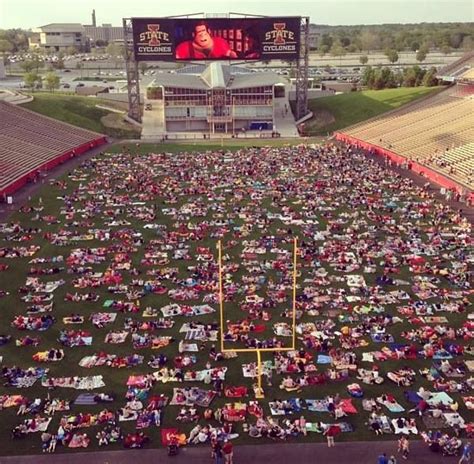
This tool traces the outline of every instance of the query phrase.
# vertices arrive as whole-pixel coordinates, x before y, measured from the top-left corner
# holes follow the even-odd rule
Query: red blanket
[[[166,429],[162,429],[161,432],[161,441],[163,445],[164,446],[168,446],[170,442],[170,438],[173,436],[178,434],[178,429],[176,428],[168,428]]]

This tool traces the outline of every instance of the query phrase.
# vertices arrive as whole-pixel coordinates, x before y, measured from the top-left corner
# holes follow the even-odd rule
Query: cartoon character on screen
[[[224,39],[220,37],[212,37],[210,30],[206,22],[200,22],[195,25],[193,35],[193,40],[187,40],[180,43],[176,48],[176,59],[208,59],[237,58],[236,54],[230,47],[229,43]]]
[[[245,51],[243,55],[243,59],[248,60],[252,60],[259,59],[261,55],[261,45],[258,37],[258,33],[253,30],[249,30],[247,33],[247,46]]]

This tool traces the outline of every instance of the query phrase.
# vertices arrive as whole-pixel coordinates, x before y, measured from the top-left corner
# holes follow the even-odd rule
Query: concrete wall
[[[128,94],[126,93],[110,93],[106,94],[101,94],[100,97],[101,99],[115,101],[120,102],[124,102],[128,103]],[[143,95],[141,93],[140,98],[140,102],[143,103],[144,99]]]
[[[167,126],[166,128],[167,132],[174,132],[197,131],[208,131],[209,129],[207,121],[192,121],[192,120],[187,123],[183,121],[173,121],[167,122]]]

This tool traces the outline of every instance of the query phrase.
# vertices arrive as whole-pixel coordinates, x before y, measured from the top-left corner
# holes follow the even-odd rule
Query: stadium
[[[474,51],[464,50],[431,70],[409,65],[399,75],[408,82],[412,71],[419,87],[397,84],[381,91],[376,79],[397,77],[392,69],[367,65],[339,67],[344,78],[330,84],[332,69],[313,67],[312,39],[322,41],[327,29],[317,36],[309,17],[230,14],[123,18],[123,27],[96,26],[95,10],[90,25],[52,23],[30,31],[30,51],[8,56],[5,79],[0,79],[0,356],[0,463],[167,461],[225,464],[296,460],[302,462],[395,464],[404,458],[417,463],[470,462],[470,441],[474,437],[473,355],[472,226],[474,218]],[[100,55],[89,50],[105,39],[121,42],[123,55],[98,66],[99,77],[92,74]],[[50,63],[50,70],[26,86],[39,61]],[[50,55],[70,48],[74,42],[84,58]],[[63,61],[63,84],[52,85],[58,61]],[[325,74],[318,88],[312,85],[315,76]],[[20,80],[14,70],[25,68]]]

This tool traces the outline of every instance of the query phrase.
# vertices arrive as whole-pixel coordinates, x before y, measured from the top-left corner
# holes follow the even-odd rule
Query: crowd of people
[[[13,222],[0,225],[1,300],[9,307],[10,326],[0,330],[3,388],[0,408],[20,407],[33,417],[13,429],[14,439],[39,431],[44,452],[54,452],[58,446],[87,448],[95,436],[98,447],[121,443],[126,448],[139,448],[156,439],[159,428],[163,445],[212,444],[212,457],[231,464],[233,439],[297,440],[320,434],[331,448],[340,433],[357,435],[361,427],[377,436],[388,433],[400,438],[401,457],[409,457],[409,437],[437,428],[449,428],[461,442],[473,432],[469,417],[473,407],[472,316],[472,227],[462,213],[436,200],[431,190],[413,183],[354,147],[330,143],[323,146],[247,148],[231,153],[221,149],[197,154],[150,153],[142,156],[128,151],[98,156],[84,163],[64,180],[52,182],[52,198],[23,207]],[[68,396],[67,409],[46,409],[50,393],[63,395],[63,388],[101,391]],[[91,404],[107,402],[107,413],[76,422]],[[261,366],[238,350],[276,349],[262,356]],[[219,320],[220,276],[222,285],[224,320]],[[216,242],[222,242],[222,268],[217,258]],[[39,346],[37,354],[25,355],[30,345]],[[294,273],[297,281],[294,308],[292,300]],[[296,245],[297,269],[292,266]],[[36,395],[41,401],[30,411]]]

